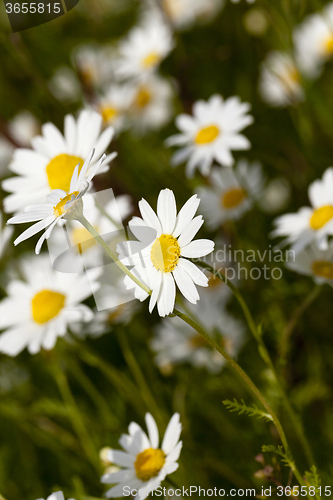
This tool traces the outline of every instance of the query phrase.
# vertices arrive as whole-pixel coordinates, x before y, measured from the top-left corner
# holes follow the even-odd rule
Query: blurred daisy
[[[170,53],[174,46],[174,42],[172,37],[172,33],[165,23],[161,20],[161,16],[152,14],[148,16],[142,24],[142,26],[138,26],[131,29],[126,39],[120,42],[119,49],[119,57],[116,62],[115,73],[119,78],[141,77],[155,71],[162,61]]]
[[[149,306],[150,313],[157,303],[158,312],[161,317],[170,314],[174,308],[176,289],[176,285],[187,300],[195,304],[200,298],[195,285],[208,287],[208,279],[204,273],[187,258],[198,258],[211,253],[214,247],[214,242],[204,239],[192,241],[204,222],[201,216],[194,217],[200,202],[196,195],[192,196],[185,204],[177,215],[176,203],[173,192],[166,188],[159,193],[157,205],[157,216],[144,198],[138,203],[142,218],[134,217],[129,224],[131,231],[139,241],[125,242],[118,245],[117,250],[125,265],[135,265],[131,272],[152,290]],[[145,300],[149,296],[126,275],[125,280],[126,288],[135,290],[135,297],[141,301]]]
[[[1,178],[8,174],[9,172],[8,166],[12,157],[14,151],[14,147],[13,144],[8,141],[5,137],[0,134],[0,178]]]
[[[276,229],[270,234],[274,237],[279,236],[287,236],[285,241],[292,244],[292,249],[297,253],[309,244],[314,241],[321,250],[326,250],[328,247],[328,236],[333,234],[333,167],[330,167],[324,172],[322,180],[317,180],[310,185],[308,190],[308,194],[312,207],[303,207],[297,213],[283,215],[275,220]]]
[[[263,100],[267,102],[269,105],[279,107],[291,105],[296,103],[304,99],[304,94],[301,82],[301,76],[291,56],[284,52],[276,51],[268,54],[266,59],[261,66],[261,71],[259,89]]]
[[[197,167],[203,175],[208,175],[214,160],[224,166],[230,167],[235,163],[230,150],[245,150],[250,148],[251,144],[247,138],[239,133],[244,128],[253,123],[253,117],[247,114],[251,105],[247,103],[241,103],[239,97],[231,97],[225,100],[219,95],[213,95],[207,102],[200,100],[193,105],[193,116],[182,114],[176,118],[176,125],[182,133],[170,137],[165,143],[169,146],[185,146],[172,156],[172,164],[177,165],[188,159],[186,170],[188,176],[192,176]]]
[[[211,187],[199,187],[198,193],[202,203],[202,211],[206,219],[207,224],[211,229],[215,229],[227,220],[238,220],[243,214],[251,209],[255,200],[259,197],[263,189],[264,181],[261,165],[257,162],[250,164],[245,160],[240,160],[234,169],[220,168],[214,168],[211,173],[210,180]]]
[[[66,66],[62,66],[57,69],[48,83],[49,89],[56,99],[65,103],[71,103],[80,100],[82,96],[80,83],[74,71],[70,68]]]
[[[173,113],[173,109],[172,100],[174,92],[172,87],[168,80],[156,75],[152,75],[148,77],[130,85],[131,98],[130,105],[128,109],[128,119],[131,124],[137,131],[142,133],[150,129],[154,130],[162,127],[170,120]]]
[[[115,54],[113,46],[109,45],[88,44],[84,44],[76,47],[72,53],[72,57],[73,65],[77,72],[82,82],[84,87],[91,88],[99,88],[110,83],[112,79],[115,68]]]
[[[128,126],[126,116],[131,104],[133,98],[132,95],[133,93],[131,87],[125,84],[111,84],[103,94],[99,98],[97,104],[97,109],[102,116],[104,124],[109,126],[113,126],[117,132],[119,132]]]
[[[199,21],[210,21],[217,13],[223,4],[223,0],[162,0],[162,6],[164,11],[173,25],[178,29],[182,29],[187,28]]]
[[[326,250],[321,250],[313,243],[296,255],[294,260],[286,262],[286,267],[300,274],[311,276],[318,285],[321,285],[326,283],[333,286],[333,242],[331,242]]]
[[[2,181],[2,189],[14,193],[4,198],[4,208],[6,212],[13,212],[35,203],[43,203],[52,190],[56,189],[69,192],[71,180],[75,168],[79,163],[81,168],[90,151],[95,148],[95,158],[99,158],[106,150],[113,136],[113,127],[108,127],[101,135],[102,117],[97,112],[83,110],[76,121],[72,115],[65,115],[64,137],[52,123],[42,125],[42,135],[32,138],[32,150],[20,148],[15,151],[10,170],[19,175]],[[110,161],[116,156],[114,152],[105,158],[102,169],[98,173],[106,170]],[[90,166],[90,170],[94,170],[97,163],[93,162]]]
[[[324,64],[327,60],[331,59],[333,55],[333,3],[328,3],[320,14],[316,13],[306,17],[302,24],[295,29],[294,36],[294,42],[296,53],[296,58],[299,66],[304,73],[310,78],[314,78],[320,75]]]
[[[1,259],[12,236],[14,229],[14,228],[7,226],[3,227],[3,215],[1,211],[0,212],[0,259]]]
[[[81,170],[79,170],[79,163],[75,168],[74,172],[70,181],[69,192],[59,189],[55,189],[47,197],[48,203],[28,206],[23,213],[17,215],[8,220],[7,224],[16,224],[36,221],[40,221],[25,230],[14,242],[14,246],[45,229],[45,231],[38,241],[35,250],[36,254],[39,254],[44,240],[49,238],[55,225],[62,219],[75,219],[82,214],[83,208],[82,198],[89,188],[89,183],[92,179],[103,162],[105,157],[104,155],[98,162],[94,164],[94,169],[89,168],[94,152],[93,150],[84,163]]]
[[[265,212],[269,213],[273,213],[281,211],[286,207],[290,199],[291,195],[291,188],[290,183],[287,179],[283,177],[279,177],[271,180],[268,182],[258,201],[261,209]]]
[[[247,0],[245,1],[249,4],[251,4],[255,3],[255,0]],[[241,1],[239,0],[231,0],[232,3],[237,4]]]
[[[173,318],[166,318],[162,324],[158,325],[155,331],[155,337],[151,340],[150,345],[151,349],[156,353],[155,361],[162,371],[166,372],[174,365],[185,363],[189,363],[197,368],[205,367],[210,373],[216,373],[220,371],[225,362],[224,358],[214,349],[210,345],[202,336],[194,331],[192,327],[183,322],[179,317]],[[230,356],[235,357],[238,353],[244,337],[244,328],[242,324],[227,314],[223,307],[211,301],[208,294],[203,293],[200,301],[196,308],[190,307],[191,316],[205,326],[206,330],[216,342],[220,344],[223,348]]]
[[[23,111],[19,113],[9,122],[8,127],[10,135],[21,145],[29,147],[31,141],[40,131],[40,122],[33,114],[28,111]]]
[[[89,321],[92,317],[92,310],[80,303],[90,296],[99,286],[97,279],[100,273],[99,269],[89,276],[89,281],[86,275],[59,273],[52,269],[48,255],[44,255],[38,258],[34,257],[24,259],[19,263],[20,279],[11,280],[7,288],[7,297],[0,302],[0,328],[5,330],[0,336],[0,351],[11,356],[16,356],[26,347],[31,354],[35,354],[42,348],[48,350],[53,349],[57,338],[65,335],[68,327],[74,322],[81,321]]]
[[[108,461],[124,468],[117,472],[104,474],[101,479],[102,483],[117,485],[110,488],[105,494],[107,498],[115,498],[122,497],[124,492],[124,487],[138,490],[135,500],[144,499],[161,484],[167,475],[171,474],[177,470],[179,465],[177,462],[182,447],[182,443],[179,439],[182,427],[179,421],[179,414],[175,413],[168,424],[160,449],[159,446],[159,435],[157,426],[154,419],[150,413],[146,413],[145,420],[148,432],[148,436],[139,425],[134,422],[130,424],[128,429],[129,435],[123,434],[119,441],[120,444],[125,451],[121,451],[110,449],[107,454]]]

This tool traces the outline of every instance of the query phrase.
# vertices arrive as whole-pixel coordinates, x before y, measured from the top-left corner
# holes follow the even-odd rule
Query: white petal
[[[179,420],[179,413],[175,413],[171,419],[166,430],[163,440],[161,448],[164,453],[168,455],[178,443],[182,427]]]
[[[162,230],[160,222],[157,216],[151,207],[145,199],[142,199],[139,203],[139,209],[141,213],[142,217],[146,223],[148,227],[150,227],[156,230],[157,232],[157,236],[160,236],[162,234]]]
[[[190,242],[187,246],[183,247],[181,251],[181,255],[185,257],[192,258],[201,257],[206,255],[212,252],[214,248],[215,243],[213,241],[206,239],[201,239],[194,241]]]
[[[174,277],[177,285],[180,291],[186,299],[190,302],[194,304],[200,299],[199,295],[192,279],[188,273],[183,269],[181,267],[177,266],[173,272]]]
[[[176,224],[173,234],[174,237],[178,237],[184,230],[192,220],[198,208],[200,201],[195,193],[187,202],[186,202],[179,212],[177,217]]]
[[[186,271],[190,276],[194,282],[196,284],[204,287],[208,286],[208,277],[193,263],[192,262],[182,258],[180,258],[177,264],[180,267]]]
[[[145,417],[146,424],[148,432],[148,434],[151,445],[154,449],[158,448],[159,440],[159,436],[158,429],[156,423],[154,419],[150,413],[147,413]]]
[[[174,229],[176,221],[176,205],[175,198],[173,192],[169,189],[165,189],[160,192],[158,197],[157,206],[157,214],[162,226],[162,232],[165,234],[171,234]]]
[[[178,239],[178,242],[181,248],[184,247],[190,243],[197,233],[203,224],[204,222],[202,216],[197,216],[190,222],[184,231],[183,231]]]

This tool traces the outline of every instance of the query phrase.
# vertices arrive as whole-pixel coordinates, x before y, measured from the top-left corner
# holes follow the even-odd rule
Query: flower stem
[[[221,273],[208,264],[202,261],[194,261],[197,265],[209,271],[220,279],[231,289],[242,309],[250,330],[258,345],[259,354],[268,366],[274,378],[276,384],[280,392],[286,410],[301,443],[304,451],[304,453],[310,466],[314,464],[314,460],[313,455],[305,435],[301,421],[295,413],[288,399],[276,372],[275,368],[261,335],[257,327],[250,311],[246,303],[238,289]]]
[[[104,249],[109,256],[120,269],[128,276],[142,289],[149,295],[151,295],[151,290],[132,273],[119,259],[116,253],[112,250],[98,233],[95,229],[82,214],[77,220],[85,227],[96,240]]]
[[[286,454],[291,457],[290,449],[282,426],[278,418],[273,409],[250,378],[234,359],[229,356],[218,343],[216,343],[204,329],[197,323],[185,314],[182,313],[176,309],[174,309],[173,314],[177,316],[189,325],[201,335],[204,337],[206,341],[226,359],[233,369],[243,380],[252,393],[259,399],[266,410],[269,414],[278,432]],[[293,462],[293,471],[300,485],[305,485],[302,477],[296,466],[295,462]]]

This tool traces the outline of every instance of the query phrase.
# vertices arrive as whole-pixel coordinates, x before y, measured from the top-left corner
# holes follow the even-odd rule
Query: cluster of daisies
[[[274,51],[269,53],[266,59],[262,64],[260,82],[259,86],[262,97],[266,102],[272,106],[283,106],[294,105],[303,100],[305,98],[303,80],[312,80],[319,77],[323,69],[325,63],[333,57],[333,3],[329,3],[321,11],[307,16],[301,24],[295,28],[293,35],[293,42],[294,48],[293,52],[279,51]]]
[[[282,215],[275,220],[276,227],[271,236],[285,236],[285,244],[291,244],[291,249],[294,253],[293,258],[288,261],[287,266],[298,273],[311,276],[317,284],[322,284],[327,283],[333,286],[333,240],[329,238],[333,233],[333,167],[329,167],[324,173],[322,179],[318,179],[309,185],[308,194],[311,206],[301,207],[297,213]]]

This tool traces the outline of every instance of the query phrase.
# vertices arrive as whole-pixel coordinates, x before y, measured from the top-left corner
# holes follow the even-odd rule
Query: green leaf
[[[254,405],[250,407],[246,405],[245,404],[243,400],[241,400],[241,403],[238,403],[235,397],[233,401],[228,400],[224,400],[223,403],[231,412],[236,412],[240,415],[245,414],[251,417],[262,418],[263,418],[268,421],[272,421],[272,418],[270,414],[264,412],[259,409],[258,409],[256,405]]]

